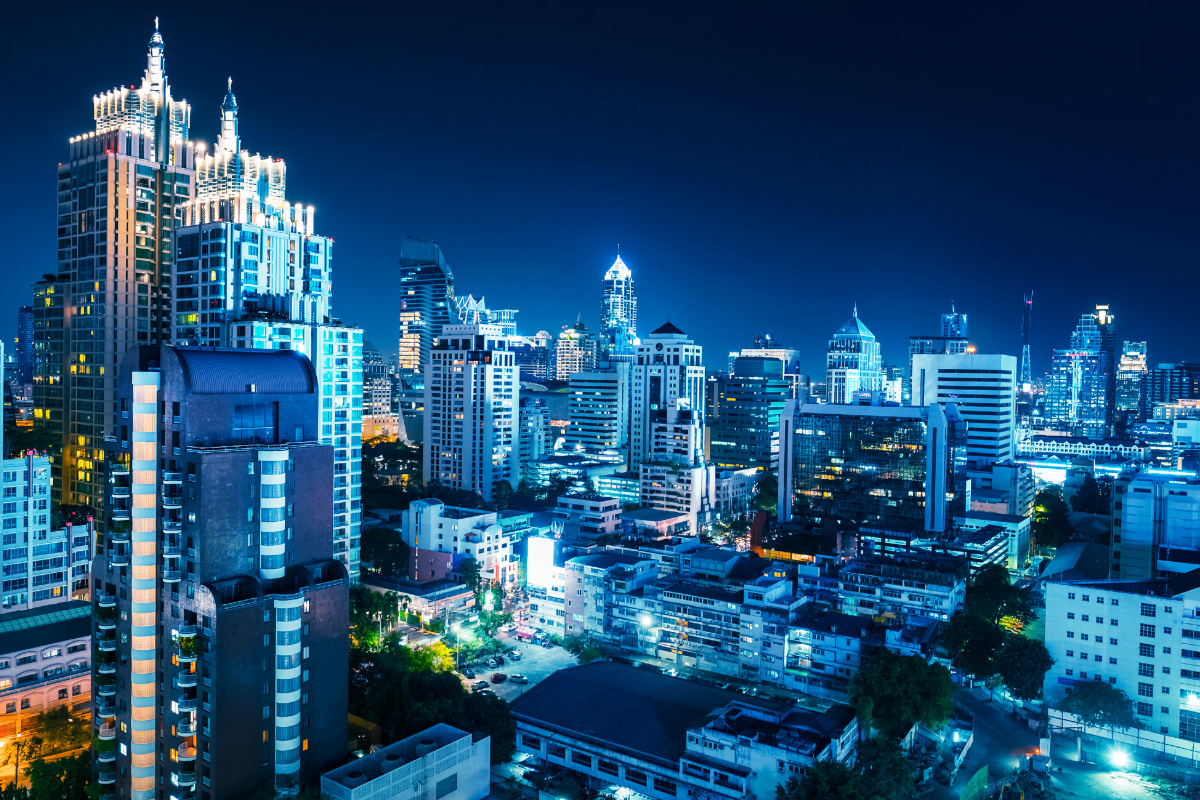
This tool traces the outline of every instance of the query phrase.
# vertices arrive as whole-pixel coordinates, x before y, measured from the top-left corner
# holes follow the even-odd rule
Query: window
[[[1073,593],[1068,593],[1068,599],[1070,600],[1074,600],[1076,596],[1075,593],[1071,592]]]
[[[1074,638],[1075,636],[1075,632],[1073,631],[1068,631],[1067,634],[1067,638]]]
[[[1066,671],[1066,675],[1069,676],[1073,676],[1075,670],[1071,669],[1067,669]]]
[[[585,766],[590,769],[593,763],[592,755],[575,750],[573,750],[571,754],[571,762],[577,764]]]
[[[1152,704],[1139,702],[1140,703],[1136,703],[1136,713],[1141,716],[1151,716],[1153,712]]]
[[[1080,637],[1082,641],[1088,641],[1089,639],[1089,635],[1085,633],[1081,633]]]
[[[1089,615],[1084,614],[1083,616],[1082,614],[1082,621],[1084,622],[1088,622],[1089,620]]]
[[[1110,638],[1109,640],[1109,644],[1113,646],[1117,646],[1118,642],[1119,641],[1115,638]]]
[[[1151,624],[1140,624],[1140,636],[1148,638],[1154,638],[1155,636],[1156,626]]]
[[[1095,621],[1099,624],[1103,624],[1104,622],[1104,618],[1102,617],[1097,616]]]
[[[1109,624],[1112,626],[1118,626],[1118,619],[1116,618],[1111,618]]]
[[[1076,616],[1074,612],[1068,612],[1067,617],[1069,620],[1073,620],[1077,617]]]
[[[1109,660],[1110,665],[1116,665],[1118,660],[1114,657],[1110,657]]]
[[[1072,650],[1067,650],[1066,653],[1066,657],[1070,658],[1074,656],[1074,651]]]
[[[1145,603],[1140,604],[1140,615],[1146,617],[1156,617],[1156,608],[1155,604]]]
[[[524,746],[540,751],[542,744],[541,740],[527,734],[522,734],[522,742]]]
[[[1172,633],[1172,629],[1173,628],[1164,626],[1163,631],[1165,636],[1166,635],[1171,635]]]
[[[1082,595],[1082,601],[1085,602],[1089,602],[1090,600],[1090,596],[1085,594],[1086,595]]]
[[[1110,605],[1114,606],[1118,606],[1119,604],[1119,599],[1117,598],[1111,598],[1110,601]]]
[[[1167,686],[1162,686],[1161,689],[1161,693],[1164,694],[1170,694],[1170,688]]]
[[[1138,672],[1139,676],[1148,677],[1152,677],[1154,674],[1154,668],[1153,664],[1143,663],[1139,663]]]
[[[1153,696],[1153,685],[1147,683],[1139,682],[1138,687],[1138,696],[1147,697]]]

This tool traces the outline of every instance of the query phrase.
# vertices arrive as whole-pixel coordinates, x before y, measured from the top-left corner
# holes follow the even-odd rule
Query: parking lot
[[[537,644],[518,641],[514,633],[502,632],[496,637],[510,647],[516,647],[522,654],[522,658],[517,662],[506,657],[504,666],[495,668],[473,667],[477,678],[467,680],[468,685],[478,680],[487,680],[490,688],[501,698],[510,701],[557,670],[576,665],[576,658],[560,647],[544,648]],[[529,684],[515,684],[509,681],[494,685],[489,678],[496,672],[501,672],[507,675],[520,674],[528,678]]]

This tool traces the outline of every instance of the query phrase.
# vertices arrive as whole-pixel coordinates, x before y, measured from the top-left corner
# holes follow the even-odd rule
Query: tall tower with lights
[[[637,301],[631,271],[619,256],[605,274],[602,282],[603,292],[601,319],[602,346],[608,353],[632,353],[634,344],[637,340]]]

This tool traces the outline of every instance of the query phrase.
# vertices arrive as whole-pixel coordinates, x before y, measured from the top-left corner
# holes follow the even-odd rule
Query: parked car
[[[476,676],[475,672],[469,668],[464,668],[462,671],[462,675],[466,678],[470,679],[474,679]]]
[[[491,682],[494,684],[499,684],[505,682],[508,678],[507,674],[500,672],[496,672],[491,677]]]
[[[522,656],[521,652],[517,650],[512,650],[509,654],[509,658],[516,661],[520,660]]]
[[[484,661],[486,667],[490,668],[494,668],[499,665],[495,658],[489,658]]]
[[[515,622],[511,622],[502,626],[500,630],[508,632],[514,630],[518,627]]]
[[[503,656],[499,655],[494,657],[494,662],[495,660],[497,666],[502,666],[505,664],[505,660]]]
[[[472,688],[477,691],[480,691],[488,688],[489,684],[486,680],[479,680],[472,684]]]
[[[551,648],[554,646],[553,642],[549,639],[544,639],[540,641],[541,646],[545,648]]]
[[[484,689],[480,690],[476,694],[483,695],[488,695],[495,696],[495,692],[489,688]]]
[[[512,683],[521,684],[528,684],[529,682],[527,677],[521,674],[514,674],[509,677],[509,679]]]

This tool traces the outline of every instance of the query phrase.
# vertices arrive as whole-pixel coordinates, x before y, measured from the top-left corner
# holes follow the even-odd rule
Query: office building
[[[1144,380],[1142,398],[1142,408],[1139,419],[1142,421],[1157,418],[1154,412],[1155,406],[1183,399],[1200,399],[1200,362],[1182,362],[1180,363],[1161,363],[1152,369],[1148,369]]]
[[[363,333],[361,329],[339,324],[312,324],[257,319],[237,321],[229,325],[229,347],[262,350],[280,350],[298,352],[308,357],[316,373],[321,422],[317,435],[317,441],[334,446],[333,507],[335,557],[347,565],[352,581],[357,581],[359,573],[359,540],[361,533],[361,459],[363,387]]]
[[[1002,463],[993,463],[981,468],[967,467],[966,476],[971,480],[971,509],[996,512],[1016,516],[1032,516],[1036,484],[1032,468],[1027,464],[1014,461],[1009,461]]]
[[[485,300],[482,296],[477,300],[469,293],[466,297],[460,296],[455,298],[455,308],[458,321],[465,324],[483,323],[498,326],[502,336],[510,339],[516,337],[516,317],[519,312],[514,309],[489,309],[486,305]]]
[[[1111,435],[1112,412],[1115,405],[1116,379],[1115,324],[1107,306],[1097,306],[1096,311],[1083,314],[1071,336],[1068,348],[1055,350],[1052,355],[1050,378],[1045,394],[1045,424],[1047,428],[1071,434],[1099,438]]]
[[[580,453],[599,460],[627,464],[629,451],[629,376],[631,364],[627,362],[611,362],[608,367],[575,373],[569,376],[569,425],[565,431],[563,447],[568,452]]]
[[[847,524],[911,530],[945,531],[953,517],[965,510],[967,489],[965,471],[966,425],[954,404],[934,404],[924,407],[816,405],[790,401],[781,414],[778,514],[781,521],[790,521],[794,514],[820,521],[837,520]]]
[[[5,614],[0,619],[0,704],[4,708],[0,720],[0,736],[8,743],[15,742],[18,735],[36,735],[39,715],[64,706],[71,717],[87,716],[90,710],[93,684],[90,668],[92,656],[92,615],[88,602],[60,600],[45,607]],[[115,684],[110,677],[102,676],[105,695],[112,696]]]
[[[430,361],[434,341],[444,327],[454,322],[454,277],[438,243],[431,240],[405,236],[401,244],[400,269],[401,297],[399,319],[399,336],[397,370],[402,382],[416,380],[416,388],[420,388],[420,382]]]
[[[972,508],[963,515],[954,519],[955,527],[961,531],[976,531],[986,528],[997,528],[1003,531],[1007,540],[1006,555],[1006,567],[1011,570],[1023,569],[1030,561],[1031,519],[1030,515],[1015,515],[1001,511],[981,509],[974,502],[974,489],[972,489]]]
[[[629,465],[633,470],[649,457],[652,434],[651,427],[655,412],[665,408],[674,400],[687,399],[689,408],[699,420],[703,420],[705,411],[705,369],[703,365],[703,349],[674,324],[667,322],[641,341],[636,348],[636,363],[631,364],[630,460]]]
[[[949,339],[968,339],[968,318],[967,314],[956,311],[952,300],[950,313],[941,315],[941,337]]]
[[[3,497],[0,506],[2,517],[3,556],[2,563],[3,575],[0,614],[21,610],[29,610],[61,602],[72,595],[77,588],[86,591],[88,567],[94,534],[91,524],[76,526],[68,525],[59,530],[51,530],[50,511],[51,474],[49,458],[28,455],[22,458],[0,460]]]
[[[1146,732],[1156,734],[1150,748],[1160,749],[1164,743],[1182,748],[1200,740],[1200,670],[1196,670],[1200,627],[1196,624],[1200,607],[1200,571],[1159,579],[1052,582],[1044,584],[1046,612],[1045,645],[1055,663],[1045,675],[1044,697],[1052,718],[1066,691],[1089,681],[1103,681],[1124,692],[1132,702],[1134,713]]]
[[[1172,573],[1192,571],[1200,565],[1200,481],[1152,472],[1129,469],[1121,473],[1114,482],[1112,500],[1112,525],[1111,570],[1112,577],[1123,580],[1151,580],[1170,577]]]
[[[35,356],[34,419],[63,437],[62,452],[54,454],[52,500],[101,508],[104,477],[104,437],[115,424],[113,412],[118,363],[128,348],[171,339],[171,292],[176,229],[183,224],[183,208],[193,195],[197,152],[188,138],[190,106],[173,98],[164,68],[164,42],[156,28],[150,41],[147,66],[139,88],[123,86],[92,98],[95,130],[70,139],[68,152],[57,168],[57,274],[35,285]]]
[[[362,423],[361,438],[365,440],[379,437],[403,441],[407,439],[401,416],[393,410],[393,376],[389,374],[380,352],[368,341],[364,341],[362,353]]]
[[[779,448],[779,415],[785,404],[793,395],[791,386],[784,377],[782,360],[759,357],[738,357],[734,362],[732,373],[722,381],[718,399],[708,423],[709,461],[719,469],[739,470],[752,469],[762,473],[774,474],[778,470]]]
[[[8,380],[18,388],[14,393],[24,400],[32,400],[34,360],[34,312],[32,306],[23,306],[18,309],[16,343],[14,355],[16,368],[14,374],[8,376]]]
[[[690,797],[736,800],[770,797],[775,787],[806,773],[818,759],[852,764],[859,732],[853,709],[836,704],[822,711],[800,709],[790,702],[767,701],[609,660],[560,670],[524,693],[511,705],[517,728],[517,749],[557,769],[571,770],[576,780],[601,790],[662,800]],[[654,719],[670,721],[647,732],[647,709],[654,709]]]
[[[581,372],[589,372],[595,369],[600,349],[600,338],[588,331],[582,321],[578,319],[573,326],[565,326],[554,342],[550,355],[551,361],[548,377],[554,380],[565,381],[575,374]]]
[[[519,422],[518,445],[519,481],[529,481],[531,477],[530,468],[537,461],[550,455],[553,450],[553,440],[546,400],[535,396],[521,396],[519,400]]]
[[[147,345],[128,351],[120,366],[115,435],[107,443],[109,536],[92,563],[98,674],[116,676],[116,696],[99,696],[94,715],[98,780],[120,796],[142,800],[169,795],[211,798],[248,795],[264,787],[314,784],[321,772],[346,753],[348,572],[332,553],[334,447],[317,442],[320,406],[319,383],[311,361],[298,352],[272,350],[228,350]]]
[[[242,150],[238,124],[238,107],[230,85],[221,108],[220,134],[213,151],[196,157],[195,194],[181,206],[182,227],[176,233],[174,293],[174,313],[171,319],[172,341],[182,345],[222,346],[228,344],[230,323],[260,316],[309,324],[326,323],[331,317],[333,241],[315,233],[315,209],[290,202],[285,196],[286,168],[284,160]]]
[[[562,538],[568,542],[594,542],[598,537],[619,534],[621,529],[621,521],[622,505],[619,499],[590,492],[560,494],[553,512],[555,522],[561,523]]]
[[[381,748],[321,776],[321,795],[339,800],[485,800],[491,792],[490,736],[473,734],[440,723],[430,728]]]
[[[946,354],[955,355],[968,353],[969,342],[965,337],[943,336],[911,336],[909,340],[908,371],[905,376],[905,383],[902,389],[902,403],[906,405],[911,404],[911,399],[916,390],[911,380],[913,373],[913,360],[916,355],[927,354]]]
[[[730,353],[729,371],[732,375],[735,370],[735,362],[737,358],[768,358],[780,360],[783,365],[783,378],[789,382],[791,389],[790,398],[806,401],[810,385],[810,377],[802,373],[800,363],[801,355],[799,350],[783,347],[770,333],[761,333],[754,336],[754,346]]]
[[[565,565],[565,635],[591,634],[641,652],[639,644],[647,631],[642,615],[628,600],[638,594],[637,590],[652,585],[657,577],[655,561],[642,555],[630,555],[606,551],[570,558]]]
[[[514,359],[497,325],[446,325],[435,343],[425,375],[425,407],[423,465],[424,480],[480,494],[485,500],[491,501],[494,484],[503,479],[515,489],[520,475],[517,434],[520,385]]]
[[[618,254],[615,262],[606,272],[602,281],[603,295],[601,313],[601,346],[604,351],[610,353],[632,353],[637,340],[637,300],[631,272]]]
[[[1016,422],[1016,382],[1017,360],[1014,356],[973,354],[921,354],[913,356],[912,405],[923,406],[933,403],[953,403],[968,426],[966,458],[973,466],[981,468],[993,463],[1008,461],[1016,456],[1015,440]]]
[[[827,402],[831,404],[848,404],[854,401],[857,392],[879,392],[883,387],[883,377],[880,347],[874,335],[858,318],[855,304],[852,318],[836,331],[829,343],[826,359]]]
[[[1127,342],[1123,344],[1120,360],[1117,365],[1115,406],[1116,424],[1115,434],[1120,437],[1128,436],[1133,425],[1137,423],[1143,406],[1142,394],[1147,372],[1147,342]]]
[[[641,483],[641,505],[650,508],[688,514],[690,527],[689,536],[708,528],[715,503],[716,480],[714,467],[704,462],[701,419],[689,406],[686,399],[671,400],[667,406],[654,412],[649,453],[639,467]]]
[[[488,512],[446,505],[438,500],[431,498],[412,502],[407,510],[402,513],[402,538],[410,549],[409,577],[420,582],[443,580],[457,572],[463,561],[471,557],[478,562],[481,578],[499,583],[507,589],[516,583],[518,558],[513,547],[514,533],[503,528],[500,512]]]

